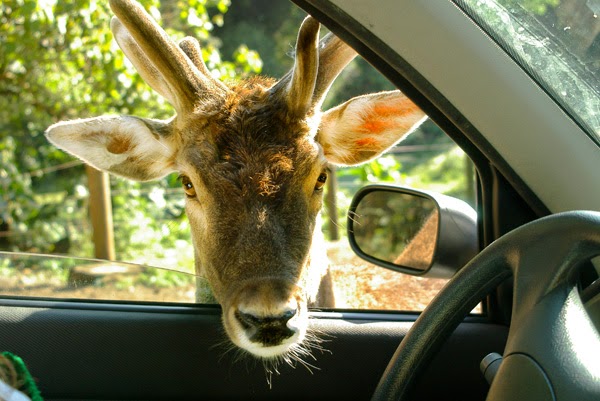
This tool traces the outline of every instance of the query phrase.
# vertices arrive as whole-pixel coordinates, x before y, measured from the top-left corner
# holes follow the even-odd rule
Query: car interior
[[[597,174],[574,165],[571,174],[582,174],[577,188],[591,188],[584,200],[570,204],[562,198],[575,193],[570,187],[551,188],[553,170],[544,174],[544,185],[535,180],[550,161],[529,160],[530,151],[515,152],[529,128],[536,136],[545,125],[580,130],[558,107],[551,117],[541,119],[544,93],[517,67],[486,34],[474,39],[465,36],[480,30],[461,1],[427,2],[363,2],[292,0],[299,7],[351,46],[389,81],[407,95],[468,155],[476,169],[476,215],[472,215],[427,192],[385,185],[368,187],[357,194],[348,214],[350,243],[359,256],[382,267],[414,275],[453,277],[423,312],[315,308],[310,311],[310,330],[323,340],[305,365],[280,363],[268,370],[265,363],[231,347],[223,329],[220,305],[155,302],[57,299],[0,295],[0,347],[24,359],[45,400],[233,400],[237,399],[278,400],[390,400],[598,400],[600,396],[600,260],[600,219]],[[401,267],[362,245],[355,211],[369,194],[377,191],[429,199],[439,212],[438,252],[426,269]],[[457,58],[470,58],[479,51],[481,55],[462,74],[451,67]],[[406,35],[425,19],[438,29]],[[488,78],[481,70],[500,77],[494,86],[484,84]],[[521,108],[533,101],[538,106],[524,118]],[[579,146],[587,149],[592,140],[584,135]],[[594,142],[596,156],[587,164],[598,166],[598,145]],[[511,94],[523,94],[524,99],[511,100]],[[470,313],[480,303],[482,313]],[[453,237],[462,240],[448,245]]]

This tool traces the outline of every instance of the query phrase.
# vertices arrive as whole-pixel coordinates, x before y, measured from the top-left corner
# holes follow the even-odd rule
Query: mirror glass
[[[356,244],[364,254],[382,261],[422,271],[427,270],[432,263],[438,234],[439,212],[436,203],[431,199],[417,195],[381,190],[375,190],[368,193],[360,200],[352,217],[354,238]]]

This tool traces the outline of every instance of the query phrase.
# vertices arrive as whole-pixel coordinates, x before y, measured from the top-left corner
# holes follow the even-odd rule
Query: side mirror
[[[372,185],[363,188],[355,194],[350,207],[348,217],[348,237],[352,248],[357,255],[371,263],[407,274],[448,279],[478,253],[477,218],[475,210],[463,201],[445,195],[388,185]]]

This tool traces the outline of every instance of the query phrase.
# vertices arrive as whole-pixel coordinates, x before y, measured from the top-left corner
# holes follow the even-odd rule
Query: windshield
[[[456,2],[484,29],[527,71],[596,142],[600,143],[600,0],[460,0]]]

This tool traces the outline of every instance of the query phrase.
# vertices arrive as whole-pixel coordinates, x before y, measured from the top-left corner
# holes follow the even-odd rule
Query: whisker
[[[269,387],[269,389],[272,389],[272,379],[273,377],[272,372],[267,370],[265,372],[267,383]]]
[[[223,327],[221,327],[219,331],[219,334],[220,340],[215,343],[215,344],[211,346],[211,350],[212,349],[219,347],[228,347],[233,344],[229,338]],[[203,277],[199,277],[197,278],[201,278]]]
[[[319,370],[321,369],[311,364],[304,360],[301,356],[309,356],[316,360],[312,354],[309,350],[303,347],[298,348],[290,351],[290,354],[292,358],[303,366],[312,374],[314,374],[312,369]]]
[[[359,220],[362,216],[352,211],[349,211],[348,213],[348,217],[354,224],[358,225],[362,224],[359,221]]]
[[[157,138],[156,138],[153,134],[152,139],[160,145],[169,153],[171,152],[171,149],[163,143]]]
[[[297,361],[301,364],[307,369],[310,374],[314,374],[313,369],[318,370],[320,370],[321,369],[307,362],[300,358],[298,358]]]
[[[241,362],[242,360],[246,360],[246,362],[248,362],[250,358],[246,358],[248,357],[248,353],[245,351],[236,347],[237,349],[232,361],[234,364],[237,363]],[[246,364],[247,368],[249,367]]]
[[[332,351],[325,348],[322,344],[332,341],[326,337],[333,337],[312,327],[306,334],[305,343],[307,349],[314,350],[321,352],[321,354],[326,353],[332,354]],[[317,359],[310,351],[310,356],[315,360]]]

